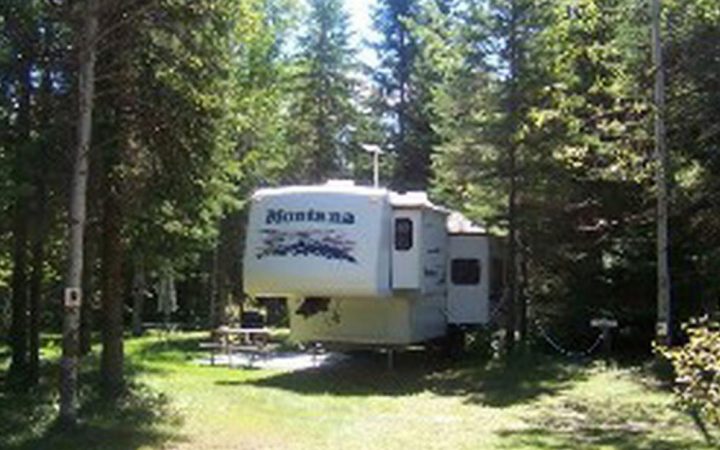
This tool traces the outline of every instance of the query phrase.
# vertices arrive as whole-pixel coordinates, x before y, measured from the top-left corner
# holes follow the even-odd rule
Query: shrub
[[[688,341],[685,345],[673,348],[661,347],[656,347],[659,352],[672,363],[675,374],[675,391],[682,407],[709,425],[720,429],[720,322],[711,320],[706,317],[693,320],[683,325],[683,329],[687,335]]]

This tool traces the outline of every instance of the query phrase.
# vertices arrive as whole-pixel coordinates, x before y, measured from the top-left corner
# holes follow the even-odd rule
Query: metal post
[[[361,147],[366,151],[373,154],[373,187],[378,188],[379,186],[379,155],[383,153],[378,145],[369,144],[365,144]]]
[[[379,186],[379,152],[375,151],[374,153],[373,151],[373,187],[378,188]]]

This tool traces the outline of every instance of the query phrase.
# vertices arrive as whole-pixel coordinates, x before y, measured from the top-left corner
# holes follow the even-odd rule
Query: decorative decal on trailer
[[[288,223],[299,222],[306,222],[329,223],[340,225],[351,225],[355,223],[355,218],[354,214],[350,212],[332,211],[318,211],[313,209],[301,210],[268,209],[266,214],[265,223],[268,225]]]
[[[256,257],[260,259],[270,256],[312,256],[321,257],[332,260],[342,260],[354,263],[358,263],[352,253],[355,247],[355,242],[346,238],[344,233],[333,230],[316,230],[284,231],[273,229],[262,229],[263,238],[261,246],[257,250]]]

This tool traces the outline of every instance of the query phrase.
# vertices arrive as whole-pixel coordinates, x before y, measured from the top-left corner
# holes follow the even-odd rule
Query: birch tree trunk
[[[655,74],[654,96],[655,116],[654,130],[655,134],[656,183],[657,191],[657,315],[656,333],[658,342],[670,345],[672,341],[671,316],[671,285],[669,269],[668,216],[668,159],[665,138],[666,133],[664,120],[665,100],[665,81],[660,30],[661,4],[659,0],[653,0],[651,6],[652,28],[652,57]]]
[[[86,193],[88,173],[88,155],[91,143],[97,36],[98,32],[98,15],[97,0],[86,0],[83,17],[83,27],[79,41],[79,78],[78,82],[79,98],[78,105],[77,144],[74,157],[70,209],[70,228],[69,263],[63,302],[64,306],[63,341],[60,388],[60,422],[67,427],[75,425],[77,418],[77,391],[80,313],[82,301],[83,241],[86,214]]]

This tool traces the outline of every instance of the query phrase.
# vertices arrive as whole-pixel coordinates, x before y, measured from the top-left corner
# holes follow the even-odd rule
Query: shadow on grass
[[[502,449],[528,448],[546,450],[574,449],[578,450],[591,449],[644,450],[696,450],[717,448],[697,434],[696,436],[667,433],[668,437],[664,437],[665,431],[673,424],[665,423],[655,423],[649,416],[643,419],[627,420],[627,414],[612,412],[595,413],[591,412],[576,416],[571,422],[559,423],[553,420],[535,423],[528,429],[503,431],[498,434],[503,438]],[[659,434],[652,434],[653,430],[661,430]]]
[[[687,439],[682,441],[674,440],[666,440],[648,437],[647,433],[629,429],[621,429],[611,430],[601,427],[588,426],[584,428],[562,431],[553,430],[542,428],[536,428],[520,431],[504,432],[500,435],[507,439],[503,447],[508,449],[529,448],[541,450],[548,450],[573,449],[577,450],[590,449],[604,449],[609,448],[619,450],[697,450],[715,448],[700,441]]]
[[[516,357],[503,361],[479,361],[471,359],[456,363],[435,360],[425,353],[407,352],[396,356],[394,370],[387,370],[385,356],[375,353],[354,354],[349,358],[335,365],[244,381],[221,380],[216,383],[224,386],[241,385],[250,385],[258,387],[282,389],[304,394],[328,394],[342,396],[402,396],[425,392],[432,392],[440,395],[464,397],[467,402],[497,407],[530,402],[544,394],[551,394],[567,387],[583,378],[581,367],[562,361],[541,356],[530,356]]]
[[[164,394],[156,393],[146,386],[129,381],[127,392],[116,403],[108,402],[100,397],[97,389],[99,376],[96,372],[82,371],[80,382],[80,424],[72,430],[63,430],[56,426],[58,395],[56,386],[59,376],[56,364],[44,367],[41,384],[29,393],[20,393],[9,391],[0,391],[0,449],[8,450],[79,449],[99,449],[116,450],[135,449],[145,446],[161,446],[167,443],[182,441],[181,437],[171,430],[181,426],[181,417],[171,409],[169,400]],[[0,383],[6,374],[0,373]]]
[[[140,363],[145,361],[156,362],[183,362],[192,360],[202,353],[199,344],[209,338],[196,333],[189,335],[173,334],[167,335],[154,333],[156,334],[150,334],[138,340],[137,349],[131,352],[133,359]]]

